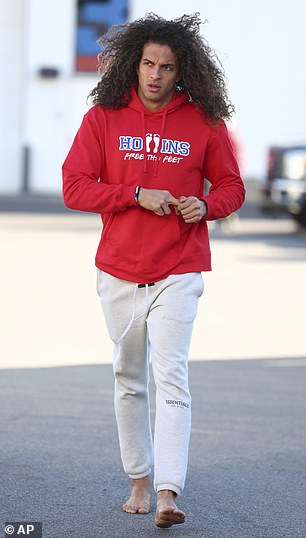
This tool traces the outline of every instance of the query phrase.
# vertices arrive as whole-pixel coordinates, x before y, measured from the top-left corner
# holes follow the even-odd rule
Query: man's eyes
[[[167,71],[174,71],[175,67],[176,66],[170,65],[165,64],[160,67],[164,69]],[[145,61],[144,60],[143,65],[151,67],[155,66],[153,62]]]

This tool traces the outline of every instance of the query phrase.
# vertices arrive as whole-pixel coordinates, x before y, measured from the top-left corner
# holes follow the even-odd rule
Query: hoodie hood
[[[161,116],[165,113],[167,114],[173,112],[190,100],[188,94],[184,92],[177,93],[175,90],[172,101],[169,104],[162,108],[153,112],[146,108],[142,103],[139,98],[137,94],[136,88],[134,85],[131,90],[131,100],[127,106],[141,113],[143,112],[145,116],[150,116],[154,115],[156,117]]]
[[[158,177],[158,173],[160,150],[160,142],[163,138],[168,115],[175,112],[187,102],[190,100],[188,93],[182,93],[174,92],[172,101],[164,107],[155,111],[151,111],[144,106],[137,94],[136,88],[134,85],[131,90],[131,99],[128,105],[128,107],[140,113],[143,136],[143,140],[145,141],[144,150],[145,157],[144,160],[144,173],[148,173],[148,155],[151,147],[157,158],[154,165],[154,177]],[[159,133],[155,133],[147,132],[146,121],[150,118],[154,118],[154,120],[160,120],[160,126]]]

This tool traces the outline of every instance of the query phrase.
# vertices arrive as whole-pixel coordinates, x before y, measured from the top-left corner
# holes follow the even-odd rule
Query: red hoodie
[[[210,126],[186,95],[175,93],[172,102],[162,109],[152,112],[144,107],[133,87],[131,101],[127,107],[115,110],[106,109],[100,106],[92,107],[85,116],[63,166],[63,192],[65,205],[71,209],[100,213],[103,221],[102,233],[96,256],[97,267],[121,279],[142,283],[151,283],[165,278],[171,274],[211,270],[211,259],[208,233],[206,221],[225,217],[238,209],[244,201],[245,191],[225,124],[221,122],[217,127]],[[175,198],[194,196],[205,199],[209,213],[198,223],[188,224],[172,209],[170,215],[160,216],[137,205],[134,199],[134,192],[137,185],[147,188],[168,190]],[[207,196],[203,196],[205,177],[212,185]]]

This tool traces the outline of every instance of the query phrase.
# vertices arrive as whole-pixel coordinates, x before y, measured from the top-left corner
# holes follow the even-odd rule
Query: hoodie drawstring
[[[160,142],[157,154],[157,158],[154,163],[154,177],[158,177],[158,173],[160,154],[160,148],[162,143],[165,127],[166,122],[167,112],[166,110],[163,111],[162,120],[160,134]]]
[[[144,112],[142,109],[141,114],[141,120],[143,135],[144,154],[144,173],[147,173],[148,171],[148,161],[146,145],[146,137],[145,118]]]
[[[161,130],[160,128],[158,149],[155,155],[156,158],[154,162],[154,177],[158,177],[158,173],[160,154],[160,150],[162,143],[164,133],[165,129],[167,115],[167,111],[165,109],[162,115]],[[144,173],[148,173],[148,154],[146,138],[148,134],[146,131],[145,118],[145,114],[143,110],[141,112],[141,121],[143,136],[144,158],[144,167],[143,169]],[[151,137],[152,140],[152,134]]]

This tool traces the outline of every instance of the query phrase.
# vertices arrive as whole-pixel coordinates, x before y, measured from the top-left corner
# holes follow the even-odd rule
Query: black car
[[[306,226],[306,143],[282,146],[273,146],[269,148],[268,157],[267,173],[263,191],[265,199],[265,206],[287,212],[293,216],[300,225]]]

